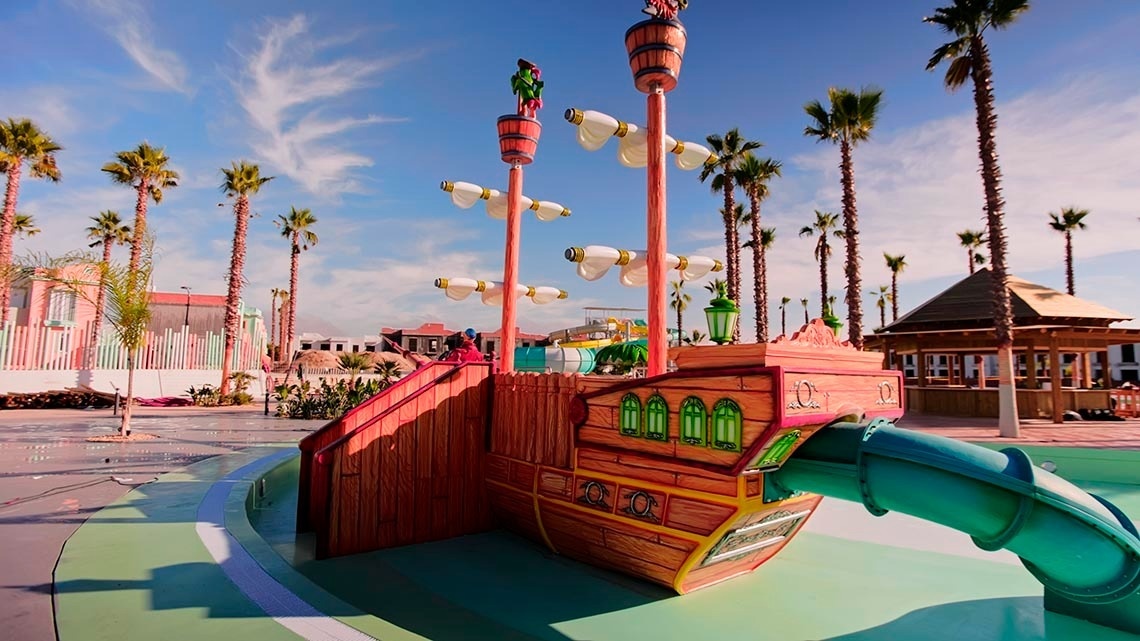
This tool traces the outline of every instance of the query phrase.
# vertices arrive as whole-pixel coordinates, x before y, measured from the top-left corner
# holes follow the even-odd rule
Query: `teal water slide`
[[[1140,635],[1140,538],[1130,519],[1114,505],[1033,464],[1027,454],[1015,447],[997,451],[946,438],[897,428],[882,418],[868,424],[837,423],[820,430],[798,449],[779,470],[768,475],[772,491],[783,493],[802,491],[862,503],[872,514],[881,515],[892,510],[944,525],[970,535],[979,548],[991,551],[1004,548],[1019,556],[1025,567],[1045,586],[1046,609]]]

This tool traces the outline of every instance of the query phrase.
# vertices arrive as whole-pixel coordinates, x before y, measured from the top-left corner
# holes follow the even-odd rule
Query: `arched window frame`
[[[743,425],[743,417],[739,405],[731,399],[721,399],[714,405],[711,423],[711,446],[715,448],[730,451],[740,451]]]
[[[682,403],[680,410],[680,440],[684,443],[695,446],[705,446],[707,442],[708,412],[704,402],[696,396],[687,397]]]
[[[642,409],[640,399],[636,394],[631,392],[625,395],[621,401],[619,411],[619,430],[622,435],[631,436],[641,436],[641,413]]]
[[[668,406],[666,400],[659,394],[654,394],[647,399],[645,410],[645,437],[651,440],[668,441]]]

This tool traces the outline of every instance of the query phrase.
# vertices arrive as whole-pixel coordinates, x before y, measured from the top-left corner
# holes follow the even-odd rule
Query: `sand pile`
[[[312,350],[305,350],[294,360],[294,368],[299,365],[306,369],[339,369],[338,359],[343,352]],[[366,352],[373,365],[382,362],[395,362],[402,372],[408,372],[415,369],[415,364],[398,354],[390,352],[382,352],[374,353]]]

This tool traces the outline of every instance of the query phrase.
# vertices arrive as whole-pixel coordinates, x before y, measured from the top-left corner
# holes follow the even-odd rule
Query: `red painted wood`
[[[664,140],[665,128],[665,94],[659,86],[647,98],[648,106],[647,133],[648,159],[647,263],[648,271],[648,352],[647,376],[655,376],[665,373],[667,362],[667,276],[665,260],[666,246],[666,185]]]
[[[511,167],[509,175],[504,274],[504,290],[501,335],[502,339],[500,360],[502,372],[510,373],[514,371],[514,356],[516,337],[516,313],[517,303],[516,290],[518,283],[518,268],[521,228],[521,202],[523,179],[523,171],[521,165],[516,164]]]

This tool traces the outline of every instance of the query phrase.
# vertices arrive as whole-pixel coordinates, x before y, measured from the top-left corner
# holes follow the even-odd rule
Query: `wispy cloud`
[[[113,37],[131,58],[137,64],[166,89],[185,94],[191,93],[186,66],[177,54],[158,45],[155,38],[155,26],[145,5],[137,0],[72,0],[72,4],[85,9],[94,15],[103,30]]]
[[[235,83],[238,100],[257,132],[252,145],[256,153],[311,193],[358,191],[359,184],[352,174],[354,169],[371,166],[373,162],[369,157],[346,148],[342,135],[358,127],[399,120],[377,115],[358,117],[330,117],[321,113],[338,99],[369,85],[377,74],[399,63],[403,58],[399,56],[371,60],[351,58],[322,61],[316,59],[320,53],[342,40],[319,40],[309,34],[310,23],[304,15],[297,15],[287,20],[274,20],[260,37],[258,49],[246,58],[239,81]]]

